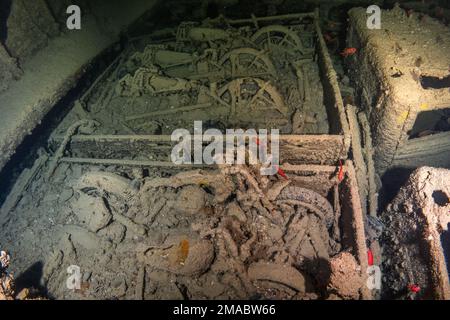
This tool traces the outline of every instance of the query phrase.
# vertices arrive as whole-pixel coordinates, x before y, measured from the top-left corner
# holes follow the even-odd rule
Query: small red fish
[[[276,166],[275,166],[277,169],[277,173],[281,176],[287,180],[289,179],[285,173],[280,167]]]
[[[346,48],[340,53],[343,57],[347,57],[353,55],[357,52],[357,49],[355,48]]]
[[[373,255],[371,250],[369,248],[367,252],[368,254],[368,265],[371,266],[373,265],[374,261]]]
[[[341,159],[339,162],[339,167],[338,180],[341,181],[343,180],[344,176],[344,170],[343,165]]]
[[[409,290],[414,293],[418,293],[421,289],[417,284],[412,284],[408,286]]]

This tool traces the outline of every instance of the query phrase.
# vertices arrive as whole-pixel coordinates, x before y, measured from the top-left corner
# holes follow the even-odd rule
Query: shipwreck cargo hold
[[[450,47],[450,8],[445,1],[420,2],[288,0],[255,2],[250,0],[90,1],[0,1],[0,223],[1,299],[58,299],[301,300],[449,299],[449,198],[450,64],[448,54]],[[374,12],[379,15],[380,28],[368,27]],[[204,160],[210,154],[213,164]]]

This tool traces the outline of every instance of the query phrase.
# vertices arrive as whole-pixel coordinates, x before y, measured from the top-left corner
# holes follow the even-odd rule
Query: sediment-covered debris
[[[334,209],[327,199],[315,191],[299,186],[297,182],[280,177],[260,176],[259,166],[221,166],[218,170],[197,170],[182,172],[165,178],[140,176],[136,184],[139,188],[130,188],[131,179],[101,171],[87,171],[72,182],[76,192],[71,201],[70,223],[59,230],[60,240],[54,258],[47,261],[45,269],[46,284],[53,293],[68,297],[80,295],[87,297],[136,297],[136,292],[130,279],[144,274],[142,298],[214,298],[241,299],[249,297],[295,299],[314,299],[334,297],[345,299],[359,298],[359,289],[362,285],[361,271],[355,258],[350,252],[341,253],[340,239],[333,237]],[[66,267],[70,263],[90,272],[89,281],[82,281],[82,288],[72,292],[60,284],[67,275]],[[113,270],[123,272],[123,280],[112,279]]]
[[[384,229],[382,239],[383,249],[383,270],[386,275],[385,282],[390,284],[385,286],[385,297],[398,298],[407,297],[413,299],[450,299],[450,294],[448,258],[449,254],[448,238],[450,222],[449,214],[450,204],[449,170],[427,167],[421,167],[414,172],[395,198],[387,207],[382,216],[384,223],[390,227]],[[421,290],[411,291],[412,286]]]
[[[150,267],[179,275],[190,276],[199,276],[208,270],[214,258],[214,248],[211,242],[207,240],[183,239],[179,240],[169,239],[160,247],[151,247],[143,253],[143,262]]]
[[[364,281],[361,275],[361,270],[354,256],[347,252],[343,252],[329,260],[330,275],[329,282],[326,288],[340,297],[347,299],[357,299],[359,295],[359,290],[364,285]]]
[[[54,132],[58,146],[49,164],[46,159],[20,193],[30,192],[14,199],[12,209],[30,214],[8,216],[5,239],[16,240],[15,230],[21,229],[17,248],[28,248],[33,239],[41,239],[31,253],[26,251],[28,261],[45,256],[41,284],[55,298],[146,299],[267,299],[271,298],[300,299],[343,298],[359,298],[358,294],[339,287],[338,282],[323,281],[320,277],[344,249],[341,238],[339,189],[331,171],[315,182],[313,175],[307,184],[284,176],[264,176],[259,173],[260,165],[220,166],[216,169],[180,171],[174,164],[168,168],[165,156],[171,147],[154,138],[172,133],[173,129],[182,127],[191,128],[193,120],[203,120],[207,128],[280,128],[283,133],[306,134],[328,133],[330,129],[319,64],[312,56],[315,50],[314,15],[309,13],[297,19],[309,18],[298,25],[275,25],[238,28],[209,25],[181,24],[176,39],[170,39],[163,44],[145,43],[127,48],[80,99]],[[335,155],[344,151],[340,131],[329,143],[335,153],[321,157],[322,140],[329,136],[305,137],[304,141],[294,136],[285,148],[295,157],[301,157],[296,147],[313,146],[315,163],[334,163]],[[343,267],[338,275],[352,279],[359,274],[358,264],[353,257],[348,276]],[[92,149],[76,150],[77,141],[92,139]],[[68,267],[75,271],[78,286],[68,286]],[[125,143],[116,139],[117,135],[127,134]],[[351,250],[349,259],[359,252]],[[328,185],[318,186],[325,179]],[[27,228],[36,222],[36,228]]]

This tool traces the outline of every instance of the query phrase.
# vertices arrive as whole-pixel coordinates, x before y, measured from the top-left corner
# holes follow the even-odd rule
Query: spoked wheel
[[[263,51],[259,51],[253,48],[238,48],[231,51],[224,55],[219,64],[224,68],[226,77],[231,79],[250,76],[255,77],[276,77],[276,70],[270,58]]]
[[[278,25],[271,25],[259,29],[251,38],[252,42],[260,48],[270,53],[274,58],[283,57],[281,58],[291,59],[297,56],[306,54],[308,50],[304,46],[298,35],[295,32],[284,26]]]
[[[230,117],[238,117],[241,115],[245,115],[250,116],[252,112],[256,115],[272,110],[279,111],[283,116],[287,116],[288,110],[284,102],[282,97],[274,87],[270,83],[260,79],[254,78],[240,78],[231,81],[220,89],[218,92],[218,97],[223,102],[221,103],[230,107]]]

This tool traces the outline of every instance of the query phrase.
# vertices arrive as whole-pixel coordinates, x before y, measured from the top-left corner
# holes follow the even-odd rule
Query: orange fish
[[[285,173],[281,168],[276,166],[277,170],[277,173],[285,179],[287,180],[289,179]]]
[[[347,57],[356,53],[357,51],[357,49],[355,48],[346,48],[340,53],[343,57]]]
[[[411,292],[416,293],[417,293],[422,289],[416,284],[412,284],[407,287],[409,288]]]
[[[368,265],[371,266],[374,264],[374,259],[372,251],[369,248],[368,251]]]
[[[344,171],[342,162],[340,159],[339,163],[339,167],[338,180],[341,181],[343,180],[344,176]]]
[[[182,240],[179,245],[178,252],[178,257],[177,261],[179,264],[183,264],[187,258],[189,254],[189,241],[187,240]]]

